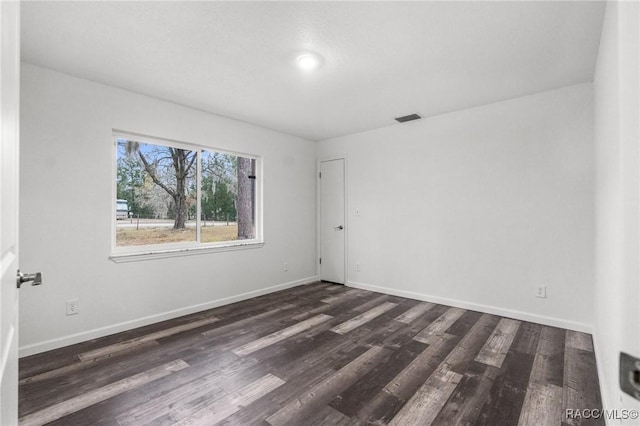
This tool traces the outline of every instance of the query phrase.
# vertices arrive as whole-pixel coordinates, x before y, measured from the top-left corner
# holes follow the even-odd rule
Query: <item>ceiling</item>
[[[593,80],[605,5],[601,2],[390,2],[45,2],[22,3],[22,58],[26,62],[314,140],[320,140],[395,124],[394,117],[415,113],[431,116]],[[308,49],[324,57],[323,65],[314,72],[304,72],[295,66],[295,57]]]

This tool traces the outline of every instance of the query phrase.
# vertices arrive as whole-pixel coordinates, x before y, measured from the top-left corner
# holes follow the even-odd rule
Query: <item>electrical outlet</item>
[[[540,285],[536,287],[536,297],[541,298],[546,298],[546,286],[544,285]]]
[[[360,263],[356,263],[356,271],[359,272],[361,271],[361,267]]]
[[[285,272],[289,270],[289,266],[288,263],[285,262],[283,265],[283,271],[285,271]]]
[[[73,300],[68,300],[66,303],[66,316],[79,314],[79,300],[75,299]]]

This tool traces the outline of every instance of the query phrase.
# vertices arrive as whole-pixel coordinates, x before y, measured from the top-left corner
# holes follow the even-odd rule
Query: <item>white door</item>
[[[16,275],[18,267],[18,171],[19,137],[19,2],[0,1],[1,52],[0,57],[0,224],[0,397],[0,424],[10,426],[17,424],[18,412],[18,292],[16,285]]]
[[[322,280],[341,284],[345,284],[345,164],[344,159],[335,159],[337,160],[324,161],[320,163],[320,275]]]

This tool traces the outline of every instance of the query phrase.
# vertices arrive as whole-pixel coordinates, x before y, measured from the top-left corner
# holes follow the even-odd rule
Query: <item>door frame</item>
[[[20,265],[19,250],[19,224],[20,110],[20,21],[21,2],[17,2],[0,2],[0,18],[5,25],[2,28],[2,42],[0,79],[2,104],[0,107],[2,116],[2,123],[0,123],[0,143],[2,154],[13,156],[0,159],[4,163],[14,163],[13,168],[8,166],[6,176],[13,176],[8,180],[12,187],[3,188],[8,192],[13,192],[15,199],[1,199],[2,209],[0,217],[4,222],[3,214],[12,209],[14,217],[4,224],[12,227],[13,233],[9,232],[7,236],[2,234],[3,245],[8,241],[12,244],[6,253],[1,253],[0,309],[7,309],[9,303],[11,311],[5,311],[0,319],[0,386],[0,423],[18,424],[18,406],[19,314],[19,289],[16,285],[17,271]],[[5,165],[1,165],[0,170],[5,177]],[[15,201],[15,205],[8,204]]]
[[[349,233],[350,229],[348,197],[348,162],[346,153],[337,155],[320,157],[317,158],[315,175],[316,179],[316,203],[317,207],[316,212],[316,259],[318,259],[316,265],[316,274],[320,281],[322,276],[321,271],[321,266],[319,262],[322,247],[321,234],[321,180],[319,176],[321,168],[321,163],[329,161],[338,160],[342,159],[344,167],[344,218],[345,222],[344,243],[344,285],[349,287],[348,249]]]

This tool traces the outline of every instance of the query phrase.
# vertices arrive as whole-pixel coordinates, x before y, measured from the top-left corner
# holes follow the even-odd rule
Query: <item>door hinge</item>
[[[321,180],[321,176],[322,176],[320,171],[319,173],[319,177]]]
[[[322,262],[322,260],[320,257],[319,259],[319,264],[323,263]]]

